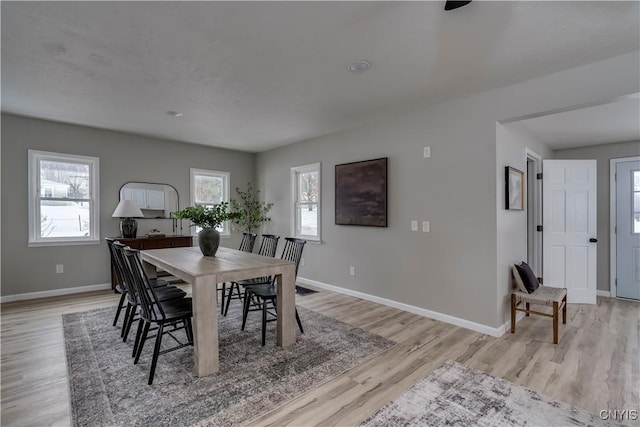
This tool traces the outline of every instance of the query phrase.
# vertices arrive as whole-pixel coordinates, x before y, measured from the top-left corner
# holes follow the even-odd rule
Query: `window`
[[[99,182],[99,159],[94,157],[81,156],[29,150],[28,155],[29,185],[29,246],[99,243]]]
[[[202,205],[210,207],[221,202],[229,202],[229,190],[230,174],[227,172],[223,172],[195,169],[191,169],[191,205]],[[229,223],[225,222],[218,230],[224,236],[230,236],[230,231]],[[194,227],[196,233],[202,229],[199,227]]]
[[[320,241],[320,207],[321,198],[320,163],[317,163],[291,168],[292,195],[293,207],[293,228],[292,232],[295,237],[313,241]]]
[[[633,171],[633,225],[632,229],[634,234],[640,233],[640,171]]]

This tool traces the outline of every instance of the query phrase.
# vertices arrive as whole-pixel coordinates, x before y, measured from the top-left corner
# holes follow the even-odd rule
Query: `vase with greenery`
[[[255,190],[249,182],[245,192],[236,186],[236,192],[239,199],[231,199],[231,212],[238,216],[231,221],[235,229],[242,232],[254,233],[259,230],[262,223],[272,220],[267,215],[273,206],[273,203],[261,201],[259,199],[260,190]]]
[[[211,207],[200,205],[190,206],[173,213],[174,217],[178,219],[186,219],[191,221],[193,226],[201,227],[202,229],[198,234],[198,244],[204,256],[215,256],[220,242],[220,232],[216,229],[221,226],[224,221],[237,219],[238,214],[232,212],[228,212],[228,203],[222,202]]]

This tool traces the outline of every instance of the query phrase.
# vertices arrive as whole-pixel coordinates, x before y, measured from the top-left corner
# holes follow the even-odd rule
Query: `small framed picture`
[[[505,209],[510,210],[524,210],[524,195],[525,191],[524,182],[524,173],[521,171],[512,167],[507,166],[505,169]]]

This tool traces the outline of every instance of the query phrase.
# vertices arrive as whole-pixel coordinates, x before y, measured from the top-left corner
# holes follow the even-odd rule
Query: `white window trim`
[[[190,206],[196,206],[195,187],[195,175],[223,178],[223,190],[222,201],[229,203],[230,199],[230,172],[216,171],[200,169],[194,168],[190,168]],[[231,234],[229,221],[225,221],[222,225],[223,229],[220,233],[221,237],[229,238]],[[192,227],[191,235],[197,236],[196,227]]]
[[[291,192],[291,235],[297,238],[303,239],[313,243],[321,243],[321,226],[322,220],[321,216],[322,190],[321,162],[309,164],[293,167],[292,166],[290,174]],[[297,233],[297,208],[298,182],[297,175],[306,172],[318,172],[318,181],[319,189],[317,206],[318,204],[317,221],[318,236],[311,236]]]
[[[45,246],[55,246],[100,244],[100,226],[99,221],[100,217],[99,194],[99,158],[94,157],[33,150],[28,150],[28,210],[29,230],[28,247]],[[40,176],[38,164],[43,160],[66,162],[74,162],[88,164],[90,169],[90,174],[89,202],[92,207],[90,212],[91,224],[89,236],[60,237],[49,238],[40,236],[40,205],[39,201],[42,197],[40,189]]]

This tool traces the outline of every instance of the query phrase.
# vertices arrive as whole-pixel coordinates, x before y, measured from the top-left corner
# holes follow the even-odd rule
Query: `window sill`
[[[58,241],[32,241],[28,242],[28,247],[43,247],[64,246],[90,245],[98,245],[102,242],[99,240],[91,240],[73,241],[62,240]]]
[[[300,239],[304,240],[308,243],[313,244],[317,244],[319,245],[323,243],[321,239],[315,239],[313,240],[307,237],[299,236],[295,236],[296,239]]]

